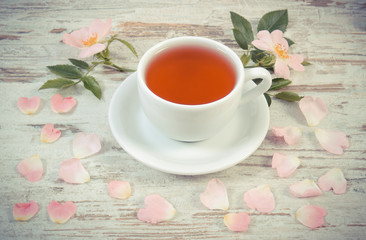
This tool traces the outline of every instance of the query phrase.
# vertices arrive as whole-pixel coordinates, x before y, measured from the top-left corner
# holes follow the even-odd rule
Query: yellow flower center
[[[97,33],[93,33],[88,39],[84,41],[83,39],[82,41],[83,45],[87,47],[91,46],[97,43]]]
[[[275,46],[275,50],[277,54],[280,58],[289,58],[288,52],[286,50],[284,46],[280,44],[276,44]]]

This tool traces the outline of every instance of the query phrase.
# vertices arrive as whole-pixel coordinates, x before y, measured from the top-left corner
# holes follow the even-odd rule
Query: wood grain
[[[52,1],[2,0],[0,4],[0,137],[0,239],[228,239],[364,239],[366,234],[366,123],[364,109],[366,102],[366,3],[355,0],[297,0],[259,1],[253,0],[173,1],[169,0],[143,1],[100,0],[94,1]],[[269,132],[263,143],[255,153],[234,167],[216,173],[199,176],[180,176],[163,173],[149,168],[134,159],[123,150],[114,139],[108,125],[108,107],[114,91],[129,74],[118,72],[108,68],[98,67],[93,74],[103,88],[103,99],[98,100],[80,86],[59,91],[66,96],[74,96],[78,102],[76,109],[69,114],[59,115],[52,112],[49,101],[55,90],[37,90],[45,81],[56,77],[47,70],[46,66],[68,62],[66,58],[77,58],[78,50],[61,43],[62,35],[88,25],[95,18],[113,18],[113,32],[134,44],[140,57],[148,49],[159,41],[176,36],[192,35],[212,38],[229,46],[240,55],[241,51],[233,38],[229,12],[234,11],[244,16],[252,22],[255,30],[260,16],[269,11],[288,8],[290,21],[286,35],[295,42],[291,50],[304,55],[312,64],[302,73],[293,71],[290,79],[294,82],[286,90],[322,98],[328,107],[329,113],[318,127],[328,129],[344,131],[350,139],[350,148],[341,156],[332,155],[322,150],[313,133],[315,128],[308,127],[297,105],[275,100],[270,108],[271,120],[270,126],[298,126],[304,131],[300,142],[294,146],[287,146]],[[64,160],[72,157],[72,139],[77,132],[96,133],[101,139],[103,147],[100,153],[82,160],[91,177],[90,183],[78,185],[67,184],[58,178],[58,166]],[[316,180],[329,169],[334,167],[341,168],[348,182],[347,194],[341,195],[325,192],[319,197],[304,199],[295,199],[288,191],[289,184],[307,178]],[[136,213],[143,205],[144,196],[157,192],[171,202],[177,210],[176,216],[170,221],[154,225],[141,222],[136,218]],[[227,186],[230,204],[229,211],[208,210],[199,202],[199,195],[205,188],[208,181],[213,178],[218,178]],[[276,200],[276,208],[272,213],[266,214],[251,210],[243,202],[243,194],[249,189],[266,183],[270,185]],[[304,204],[320,205],[328,210],[325,226],[312,231],[296,221],[295,214],[297,209]],[[274,152],[281,152],[298,156],[303,161],[295,174],[287,178],[279,178],[271,167],[271,159]],[[45,174],[39,182],[30,183],[17,173],[16,166],[21,160],[38,153],[45,166]],[[47,206],[51,200],[64,201],[74,201],[77,206],[77,214],[64,225],[55,224],[48,219]],[[229,231],[222,221],[225,213],[246,211],[252,220],[246,233],[236,233]],[[13,204],[31,200],[38,202],[40,209],[36,216],[28,222],[16,222],[12,216]],[[110,180],[124,180],[131,182],[132,194],[128,200],[111,199],[106,191]],[[37,114],[30,116],[23,115],[16,107],[16,102],[19,97],[41,96],[42,104]],[[118,64],[136,69],[138,61],[123,45],[113,44],[112,49],[113,58]],[[62,137],[53,144],[44,144],[39,140],[40,130],[45,123],[53,123],[62,131]]]

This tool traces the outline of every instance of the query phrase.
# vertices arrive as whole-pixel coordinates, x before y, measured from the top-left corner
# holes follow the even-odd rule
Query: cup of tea
[[[241,60],[231,49],[216,41],[207,38],[186,36],[169,39],[155,45],[144,54],[138,65],[137,71],[138,93],[143,111],[154,127],[170,138],[180,141],[193,142],[207,139],[218,133],[234,116],[240,104],[251,104],[250,101],[266,92],[272,84],[271,74],[263,68],[252,68],[244,69]],[[248,91],[244,91],[244,83],[257,78],[263,79],[261,83]]]

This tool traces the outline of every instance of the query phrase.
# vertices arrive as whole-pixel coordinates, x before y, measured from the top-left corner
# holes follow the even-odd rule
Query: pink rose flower
[[[101,43],[104,39],[110,32],[112,25],[111,19],[107,19],[105,23],[101,19],[96,19],[91,23],[89,27],[82,28],[82,29],[71,32],[71,34],[65,33],[63,36],[63,42],[68,45],[81,49],[82,49],[81,53],[79,54],[79,58],[86,58],[102,51],[107,47]]]
[[[263,30],[257,33],[258,40],[251,41],[256,48],[273,53],[276,57],[276,61],[274,67],[274,71],[277,76],[282,77],[288,79],[290,76],[290,72],[289,67],[297,71],[304,71],[304,66],[301,64],[304,60],[303,56],[298,54],[292,55],[288,54],[288,48],[289,48],[287,40],[283,36],[283,32],[279,30],[275,30],[270,33],[266,30]]]

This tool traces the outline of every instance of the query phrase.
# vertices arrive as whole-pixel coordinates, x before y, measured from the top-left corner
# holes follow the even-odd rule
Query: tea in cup
[[[256,68],[244,69],[239,57],[229,48],[216,41],[201,37],[179,37],[166,40],[157,44],[146,52],[139,62],[137,70],[138,92],[142,108],[150,122],[161,132],[170,138],[181,141],[191,142],[205,140],[217,134],[234,116],[240,104],[248,104],[252,100],[267,91],[271,85],[272,80],[268,71],[263,68]],[[244,92],[243,87],[245,82],[257,78],[262,78],[261,83],[250,90]]]

